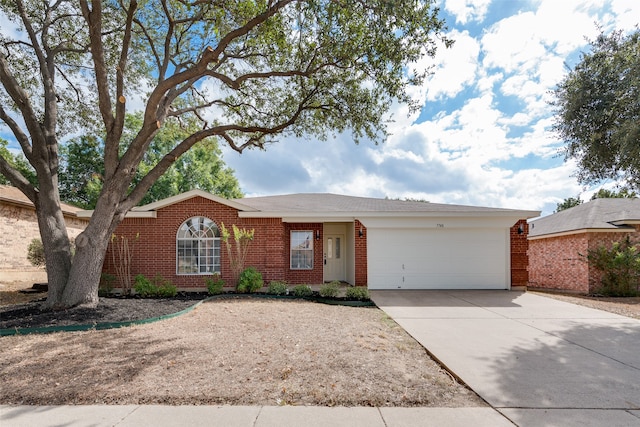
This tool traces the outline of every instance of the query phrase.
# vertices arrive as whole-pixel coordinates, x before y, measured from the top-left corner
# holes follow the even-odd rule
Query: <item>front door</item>
[[[345,248],[345,238],[343,234],[329,234],[325,235],[323,247],[324,251],[323,255],[324,263],[324,281],[328,282],[336,280],[341,281],[345,281],[346,277],[345,276],[346,257]]]

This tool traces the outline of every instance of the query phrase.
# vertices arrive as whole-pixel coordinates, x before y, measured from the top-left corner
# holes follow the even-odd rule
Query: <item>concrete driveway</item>
[[[519,426],[640,426],[640,321],[629,318],[528,293],[509,291],[370,291],[374,302],[417,340],[437,359],[497,410]]]

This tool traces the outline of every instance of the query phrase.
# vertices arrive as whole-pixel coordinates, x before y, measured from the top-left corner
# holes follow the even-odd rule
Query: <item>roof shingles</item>
[[[365,213],[370,212],[386,212],[407,213],[411,212],[452,213],[501,213],[514,212],[509,209],[431,203],[427,202],[369,198],[349,196],[326,193],[302,193],[298,194],[243,198],[234,200],[263,212],[351,212]]]
[[[602,198],[593,200],[566,210],[561,211],[545,217],[530,221],[529,237],[533,237],[584,230],[619,230],[624,231],[628,229],[627,223],[640,220],[640,199],[612,198]]]

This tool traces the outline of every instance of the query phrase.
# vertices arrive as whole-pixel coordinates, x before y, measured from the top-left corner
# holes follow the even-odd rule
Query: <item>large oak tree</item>
[[[38,176],[38,187],[32,185],[7,160],[0,156],[0,172],[35,204],[47,262],[49,292],[46,307],[57,308],[98,304],[97,286],[109,238],[128,211],[140,201],[155,181],[181,156],[200,140],[213,136],[239,152],[250,147],[264,148],[283,134],[325,136],[350,130],[356,142],[364,138],[382,142],[386,136],[386,115],[393,102],[411,103],[410,87],[422,82],[428,70],[412,69],[425,57],[434,57],[438,43],[451,44],[442,33],[445,29],[432,0],[10,0],[0,0],[0,10],[20,28],[16,35],[3,32],[0,41],[0,123],[11,132]],[[65,137],[88,128],[104,136],[103,185],[87,229],[76,238],[76,251],[73,260],[59,201],[59,144]],[[169,122],[200,120],[200,128],[169,148],[141,180],[136,180],[137,170],[157,132]],[[127,102],[138,94],[144,101],[142,120],[133,137],[122,146]]]
[[[564,153],[566,159],[576,159],[578,167],[577,177],[581,183],[592,184],[607,180],[619,181],[636,190],[640,190],[640,30],[626,36],[618,30],[608,35],[602,33],[592,42],[590,51],[582,54],[579,62],[555,89],[553,104],[557,110],[554,129],[558,136],[566,142]]]

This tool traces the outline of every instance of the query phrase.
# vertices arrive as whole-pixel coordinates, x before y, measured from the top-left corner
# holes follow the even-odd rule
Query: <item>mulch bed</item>
[[[10,306],[0,307],[0,329],[21,328],[34,328],[77,325],[135,321],[148,319],[176,313],[196,304],[200,300],[206,298],[207,294],[194,294],[181,295],[168,299],[113,298],[100,298],[97,308],[77,308],[61,311],[46,311],[40,310],[44,299],[38,301]]]

